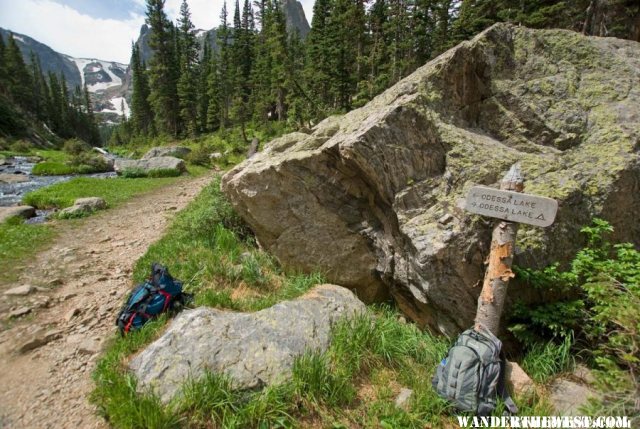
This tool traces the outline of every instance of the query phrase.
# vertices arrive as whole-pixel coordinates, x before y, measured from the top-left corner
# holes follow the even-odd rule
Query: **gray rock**
[[[30,180],[28,176],[23,174],[0,174],[0,183],[9,184],[13,184],[27,182]]]
[[[33,217],[36,213],[35,208],[30,206],[16,206],[12,207],[0,207],[0,223],[12,217],[22,217],[26,219]]]
[[[183,160],[175,157],[165,156],[160,157],[155,157],[147,159],[135,160],[129,160],[119,159],[115,161],[114,168],[115,171],[120,174],[125,170],[129,169],[138,170],[148,173],[155,170],[173,170],[181,173],[187,170]]]
[[[507,386],[513,394],[521,395],[535,391],[535,385],[533,381],[525,372],[518,363],[509,361],[507,361],[505,367],[505,377]]]
[[[294,359],[307,350],[324,350],[329,346],[330,327],[339,317],[352,315],[364,311],[364,305],[347,289],[333,285],[319,285],[297,300],[279,303],[272,307],[255,313],[237,313],[202,307],[182,312],[171,324],[164,334],[133,359],[129,365],[138,379],[140,390],[151,389],[165,402],[175,395],[190,375],[197,379],[207,369],[217,373],[225,373],[229,375],[237,388],[253,388],[287,379],[290,375]]]
[[[62,331],[58,330],[53,330],[45,331],[40,329],[33,333],[30,338],[20,345],[17,352],[24,353],[30,351],[43,346],[56,339],[60,339],[62,335]]]
[[[413,390],[406,388],[402,388],[395,400],[395,406],[406,410],[408,407],[409,401],[411,397],[413,394]]]
[[[107,208],[107,204],[102,198],[96,197],[88,197],[86,198],[82,198],[75,200],[74,205],[70,207],[63,209],[60,213],[64,215],[74,215],[79,214],[90,213]]]
[[[560,207],[555,224],[548,228],[520,226],[515,263],[522,267],[542,267],[553,261],[567,261],[584,242],[580,229],[596,215],[610,221],[616,230],[613,239],[640,244],[640,223],[628,213],[640,213],[640,151],[640,43],[609,38],[586,37],[570,31],[538,30],[498,24],[436,58],[365,105],[342,116],[326,118],[309,133],[291,133],[267,143],[264,149],[223,176],[222,189],[256,234],[260,244],[289,269],[306,272],[326,272],[330,282],[352,288],[366,301],[383,299],[390,293],[408,316],[420,324],[452,336],[472,325],[480,288],[474,287],[484,274],[484,262],[489,250],[491,222],[465,212],[460,206],[473,184],[495,186],[512,164],[519,160],[526,178],[525,192],[557,199]],[[524,301],[549,298],[513,283],[509,291]],[[444,226],[437,221],[448,213],[454,218]]]
[[[555,380],[550,387],[551,394],[549,400],[558,414],[570,416],[575,415],[581,415],[580,408],[587,404],[588,400],[593,397],[597,397],[597,393],[586,385],[577,383],[569,380],[560,378]]]
[[[94,355],[100,352],[101,348],[100,342],[93,339],[89,339],[81,342],[78,347],[78,353],[86,355]]]
[[[28,307],[20,307],[8,313],[8,318],[10,319],[14,318],[18,318],[28,314],[32,311],[32,308]]]
[[[220,152],[213,152],[215,153],[211,153],[209,156],[210,159],[213,160],[221,159],[223,156],[224,155]]]
[[[171,146],[169,147],[155,147],[149,150],[142,158],[144,160],[153,158],[158,157],[170,157],[183,158],[191,153],[191,149],[187,147],[179,146]]]
[[[12,288],[4,292],[5,297],[6,296],[24,296],[28,295],[33,292],[37,289],[31,285],[23,285],[13,288]]]

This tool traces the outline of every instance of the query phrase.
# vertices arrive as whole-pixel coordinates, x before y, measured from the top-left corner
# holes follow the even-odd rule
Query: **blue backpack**
[[[176,304],[185,304],[185,301],[189,296],[182,291],[182,282],[175,280],[169,273],[167,267],[161,265],[157,263],[153,263],[151,267],[151,276],[143,283],[136,286],[130,294],[126,302],[119,313],[116,323],[122,335],[134,330],[141,328],[147,321],[162,313],[173,309]]]

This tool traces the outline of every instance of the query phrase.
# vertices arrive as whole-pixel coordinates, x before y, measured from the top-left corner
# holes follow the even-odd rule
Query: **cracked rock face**
[[[556,260],[568,260],[584,242],[578,230],[597,215],[612,222],[618,238],[640,244],[640,223],[636,221],[640,206],[640,43],[610,38],[592,38],[562,30],[535,30],[498,24],[441,55],[361,108],[339,117],[330,117],[316,126],[310,134],[295,132],[268,143],[264,150],[224,175],[222,186],[237,210],[254,230],[262,246],[277,257],[284,266],[295,270],[323,272],[330,282],[353,288],[364,301],[376,301],[391,294],[406,314],[419,323],[452,336],[472,324],[480,287],[475,287],[482,278],[490,240],[491,221],[465,212],[461,206],[468,190],[475,185],[495,186],[513,163],[519,161],[526,179],[525,192],[553,198],[560,202],[555,224],[548,228],[520,226],[515,264],[539,267]],[[545,299],[528,290],[520,290],[513,284],[511,296]]]
[[[348,317],[364,311],[364,304],[351,292],[343,287],[332,285],[320,285],[296,300],[282,302],[264,310],[253,313],[238,313],[202,307],[181,312],[163,335],[132,360],[129,366],[137,377],[139,390],[151,389],[165,402],[169,402],[191,375],[196,379],[204,374],[205,370],[230,375],[236,388],[254,388],[289,378],[295,357],[309,350],[325,351],[329,344],[331,325],[341,317]]]

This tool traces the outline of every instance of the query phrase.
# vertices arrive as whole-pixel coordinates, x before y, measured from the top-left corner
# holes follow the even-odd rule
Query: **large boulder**
[[[36,212],[35,208],[31,206],[21,205],[23,206],[0,207],[0,223],[1,223],[10,218],[15,217],[21,217],[27,219],[35,216]]]
[[[203,307],[182,312],[171,324],[164,334],[130,362],[130,367],[138,379],[138,386],[141,391],[150,389],[166,402],[173,397],[190,377],[200,378],[206,370],[230,376],[236,389],[254,388],[284,380],[290,377],[294,359],[308,350],[324,351],[328,346],[331,325],[341,317],[348,317],[364,311],[364,304],[347,289],[333,285],[319,285],[302,297],[292,301],[286,301],[256,313],[238,313]]]
[[[73,205],[62,210],[60,213],[63,216],[71,216],[71,217],[83,215],[95,212],[95,211],[102,210],[107,208],[107,204],[105,200],[101,198],[97,197],[88,197],[76,199]]]
[[[167,146],[163,147],[155,147],[149,150],[141,159],[149,159],[157,157],[163,157],[168,156],[180,158],[184,158],[191,153],[191,149],[187,147],[179,146]]]
[[[518,237],[516,264],[539,267],[553,260],[567,260],[584,242],[579,230],[597,215],[613,223],[618,237],[640,245],[640,223],[635,215],[640,212],[640,43],[610,38],[585,37],[574,32],[558,30],[532,30],[500,23],[436,58],[359,109],[339,117],[331,117],[318,124],[311,133],[292,133],[266,144],[265,149],[224,175],[222,187],[236,209],[254,230],[260,243],[289,269],[323,272],[330,282],[350,287],[364,300],[377,300],[390,293],[411,318],[451,336],[472,324],[490,240],[491,220],[466,213],[461,206],[468,190],[475,184],[495,186],[512,164],[519,160],[526,178],[525,191],[557,199],[560,207],[555,224],[548,228],[521,226]]]
[[[182,173],[187,170],[183,159],[169,156],[163,156],[161,157],[155,157],[147,159],[134,160],[128,159],[116,159],[114,163],[114,170],[119,174],[120,174],[127,170],[133,170],[143,172],[148,174],[153,171],[166,170],[171,170],[177,173]]]

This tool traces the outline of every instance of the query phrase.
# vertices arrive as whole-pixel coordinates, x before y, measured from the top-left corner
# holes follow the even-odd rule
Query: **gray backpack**
[[[487,330],[482,333],[470,328],[461,334],[454,345],[449,351],[447,356],[438,366],[432,382],[434,388],[439,395],[454,405],[458,410],[472,413],[482,416],[489,415],[496,407],[498,393],[502,397],[509,413],[517,414],[517,407],[508,394],[504,385],[504,359],[501,359],[501,341]]]

